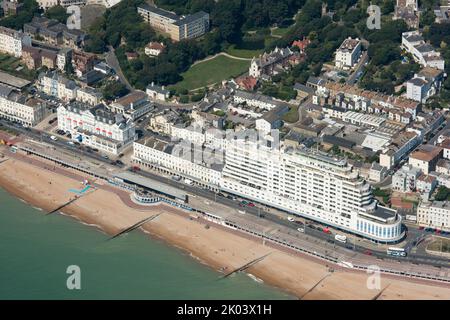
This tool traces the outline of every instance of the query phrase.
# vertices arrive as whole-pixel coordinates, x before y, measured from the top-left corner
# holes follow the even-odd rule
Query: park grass
[[[257,49],[255,50],[241,49],[235,47],[237,46],[233,45],[232,45],[225,51],[229,54],[236,57],[245,58],[250,59],[254,57],[257,57],[264,52],[264,49]]]
[[[246,72],[251,62],[247,61],[234,59],[224,56],[218,56],[213,59],[204,62],[198,63],[182,74],[183,80],[171,87],[175,89],[182,89],[193,90],[214,84],[240,75]]]
[[[281,37],[285,35],[285,34],[289,32],[291,27],[287,27],[285,28],[276,28],[272,30],[272,35],[276,36],[280,36]]]

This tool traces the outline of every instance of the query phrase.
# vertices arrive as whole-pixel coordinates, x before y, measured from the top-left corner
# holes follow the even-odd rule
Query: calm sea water
[[[107,236],[93,228],[85,226],[71,218],[56,214],[48,216],[13,197],[0,189],[0,299],[288,299],[292,298],[284,293],[253,280],[245,274],[240,274],[218,281],[220,274],[196,261],[186,254],[157,240],[152,240],[140,231],[106,242]],[[69,275],[66,271],[69,265],[78,265],[81,270],[81,290],[67,290],[66,282]]]

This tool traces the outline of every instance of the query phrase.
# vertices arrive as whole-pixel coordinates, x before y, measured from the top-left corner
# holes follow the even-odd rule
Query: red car
[[[365,249],[364,254],[368,255],[372,255],[372,252],[370,250],[366,250]]]
[[[323,230],[322,230],[324,233],[331,234],[331,231],[327,228],[323,228]]]
[[[423,230],[425,228],[423,226],[419,226],[419,230]]]
[[[254,207],[255,205],[256,204],[249,202],[251,203],[248,203],[249,208],[250,207]]]

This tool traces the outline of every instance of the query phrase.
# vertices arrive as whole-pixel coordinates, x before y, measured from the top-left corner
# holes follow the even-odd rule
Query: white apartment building
[[[174,138],[189,141],[195,144],[199,145],[203,145],[206,141],[205,133],[204,128],[197,125],[196,124],[188,126],[182,123],[178,124],[172,125],[171,130],[171,137]]]
[[[108,153],[117,154],[134,141],[135,137],[135,127],[131,119],[125,119],[122,114],[116,114],[107,109],[104,105],[101,104],[94,107],[76,101],[66,105],[61,106],[57,109],[58,121],[58,129],[71,133],[73,140]]]
[[[450,206],[449,202],[445,201],[435,201],[433,202],[422,202],[419,206],[417,212],[417,223],[422,226],[430,227],[435,228],[441,230],[450,231]]]
[[[29,126],[34,126],[44,119],[45,115],[45,106],[37,100],[32,98],[30,99],[11,88],[1,85],[0,86],[0,118],[2,118]]]
[[[413,78],[407,82],[407,90],[406,97],[419,102],[424,103],[432,96],[438,93],[444,79],[444,72],[438,69],[426,67],[417,74],[415,74]]]
[[[172,40],[176,41],[180,41],[184,39],[192,39],[200,36],[209,31],[209,14],[205,12],[200,11],[190,15],[180,16],[172,12],[162,9],[150,4],[145,3],[137,6],[137,12],[143,17],[144,21],[150,24],[154,28],[160,31],[167,33]]]
[[[90,87],[78,87],[75,82],[66,78],[62,75],[55,71],[50,71],[46,73],[41,73],[39,76],[39,89],[48,95],[53,96],[65,101],[69,101],[74,100],[94,106],[99,104],[102,98],[102,94],[95,89]]]
[[[225,165],[222,175],[221,189],[234,194],[285,210],[291,213],[324,223],[380,242],[394,242],[402,238],[401,217],[393,210],[378,205],[372,194],[370,185],[361,178],[356,170],[343,159],[336,159],[311,151],[277,147],[238,139],[234,142],[228,143],[226,148]]]
[[[226,145],[226,132],[220,129],[215,128],[210,126],[203,126],[196,122],[195,122],[189,126],[182,124],[171,124],[170,134],[172,138],[184,140],[189,141],[194,144],[200,145],[204,145],[212,148],[219,149],[224,149]]]
[[[41,73],[39,76],[39,89],[48,95],[56,97],[61,100],[68,101],[76,99],[77,95],[77,90],[78,88],[75,82],[66,78],[62,75],[55,71],[50,71],[46,73]]]
[[[396,171],[392,178],[392,189],[403,193],[410,192],[414,192],[416,189],[418,177],[419,178],[423,172],[419,169],[405,164],[403,167]]]
[[[350,37],[345,39],[341,45],[336,51],[335,64],[336,68],[344,70],[349,70],[353,68],[357,63],[362,53],[361,48],[361,41],[358,39],[353,39]]]
[[[436,51],[431,45],[427,44],[419,31],[411,31],[402,33],[402,43],[401,47],[412,55],[415,61],[425,67],[430,67],[442,70],[446,69],[445,68],[445,62],[440,53]]]
[[[200,145],[193,146],[189,143],[174,144],[169,141],[160,139],[154,137],[150,137],[134,143],[134,151],[133,160],[141,166],[155,168],[166,173],[179,175],[185,178],[191,179],[201,186],[218,191],[219,184],[221,179],[221,174],[223,159],[220,154],[216,156],[212,150],[210,152]],[[211,155],[211,158],[203,158],[205,154]]]
[[[379,164],[384,167],[390,169],[398,163],[409,154],[410,151],[420,144],[422,140],[422,136],[412,131],[407,131],[400,133],[394,138],[389,146],[382,151],[379,158]]]
[[[31,46],[31,37],[19,31],[0,26],[0,52],[8,54],[18,58],[22,56],[22,46]]]

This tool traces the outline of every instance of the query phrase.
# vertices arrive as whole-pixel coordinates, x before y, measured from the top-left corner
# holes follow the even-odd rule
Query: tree
[[[67,18],[70,16],[67,12],[65,8],[59,5],[58,5],[47,9],[46,13],[45,11],[45,16],[50,19],[54,19],[64,24],[67,22]]]
[[[109,82],[103,87],[102,92],[104,99],[108,100],[112,100],[116,98],[121,97],[125,95],[129,92],[125,85],[119,82]]]
[[[5,27],[14,29],[18,30],[23,29],[23,25],[31,21],[34,16],[38,15],[41,11],[38,4],[35,0],[23,0],[23,7],[17,15],[13,16],[9,16],[0,20],[0,25]]]

